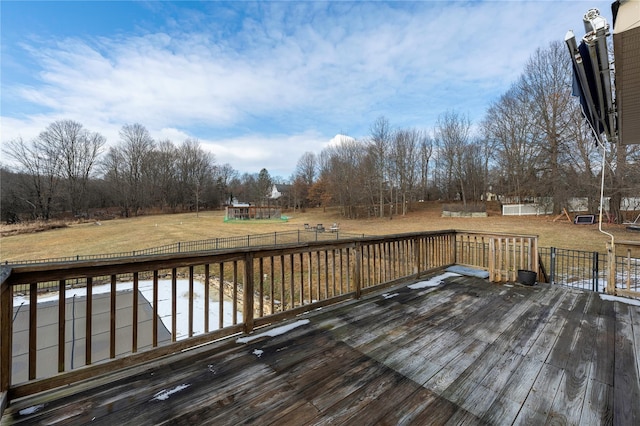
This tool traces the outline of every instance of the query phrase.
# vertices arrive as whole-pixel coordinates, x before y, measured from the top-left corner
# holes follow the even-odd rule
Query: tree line
[[[82,124],[72,120],[59,120],[51,124],[34,139],[26,141],[21,138],[10,141],[3,152],[18,165],[17,170],[1,169],[1,219],[6,222],[39,219],[46,220],[63,215],[87,218],[90,212],[99,217],[115,210],[117,216],[128,217],[150,212],[181,212],[217,208],[233,199],[260,200],[270,191],[273,180],[265,168],[256,174],[241,174],[228,164],[217,164],[213,154],[204,150],[198,140],[189,138],[177,145],[170,140],[155,141],[144,126],[138,123],[124,125],[120,130],[118,143],[107,150],[104,136],[86,129]]]
[[[622,197],[640,197],[640,147],[620,145],[615,140],[598,142],[595,134],[583,118],[578,99],[572,96],[572,70],[569,56],[562,42],[553,42],[546,48],[538,48],[527,62],[521,74],[505,93],[491,103],[483,119],[474,125],[466,115],[453,111],[444,111],[430,131],[398,128],[394,129],[385,117],[380,117],[371,125],[369,135],[361,140],[345,139],[341,144],[327,148],[318,155],[307,153],[299,160],[293,179],[296,198],[317,205],[340,205],[346,216],[405,214],[412,202],[423,200],[456,200],[464,204],[482,203],[492,193],[502,201],[519,203],[534,201],[552,204],[555,214],[569,206],[569,200],[575,197],[588,198],[590,212],[597,212],[599,207],[603,144],[605,165],[605,195],[610,197],[609,207],[611,215],[620,221]]]
[[[83,217],[90,211],[116,209],[120,216],[131,216],[152,211],[163,212],[194,211],[219,207],[234,200],[263,204],[268,202],[273,183],[288,183],[290,188],[284,207],[339,206],[345,217],[405,215],[414,202],[430,200],[458,201],[465,205],[481,203],[492,193],[506,201],[521,202],[540,200],[552,203],[557,214],[572,197],[587,197],[592,211],[596,213],[599,196],[602,151],[582,116],[578,100],[571,95],[572,73],[570,59],[563,44],[558,42],[537,50],[529,59],[520,75],[507,91],[490,104],[483,119],[475,124],[464,114],[454,110],[441,113],[432,129],[396,128],[383,115],[372,123],[367,136],[358,140],[348,137],[318,153],[306,152],[298,160],[294,173],[288,178],[270,176],[267,170],[241,174],[229,164],[217,164],[213,154],[204,150],[198,140],[189,138],[177,144],[170,140],[154,140],[142,123],[126,124],[120,129],[118,142],[107,150],[105,137],[70,119],[53,122],[33,140],[14,139],[5,146],[4,153],[18,166],[12,170],[2,166],[1,219],[6,222],[38,218],[47,220],[65,213]],[[622,197],[640,195],[640,148],[605,140],[606,194],[611,197],[610,210],[615,217],[621,218],[620,205]]]

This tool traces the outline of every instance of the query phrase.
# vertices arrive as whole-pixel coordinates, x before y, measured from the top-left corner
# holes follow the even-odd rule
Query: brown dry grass
[[[232,223],[223,223],[224,212],[201,212],[198,217],[193,213],[187,214],[144,216],[135,218],[104,221],[99,225],[93,222],[70,224],[65,228],[27,234],[4,236],[0,239],[0,257],[3,261],[49,258],[130,251],[155,247],[180,241],[202,240],[223,237],[287,231],[303,229],[305,223],[313,225],[322,223],[327,227],[338,221],[342,232],[372,235],[382,235],[418,231],[433,231],[450,229],[487,232],[501,232],[539,236],[539,246],[544,247],[555,247],[604,252],[609,238],[598,231],[598,225],[574,225],[565,218],[554,222],[552,217],[504,217],[495,212],[490,212],[487,218],[463,218],[441,217],[441,204],[431,203],[405,216],[395,216],[391,219],[368,218],[357,220],[344,220],[337,210],[310,209],[303,213],[291,213],[289,221],[247,221]],[[627,231],[623,225],[604,224],[603,228],[616,236],[617,240],[640,241],[640,234]]]

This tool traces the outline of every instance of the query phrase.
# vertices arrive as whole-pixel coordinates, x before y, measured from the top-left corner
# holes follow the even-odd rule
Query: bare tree
[[[269,173],[266,168],[260,170],[256,183],[258,192],[258,202],[264,202],[269,197],[273,183],[273,181]]]
[[[323,152],[327,157],[326,167],[321,175],[324,184],[326,178],[326,189],[331,196],[333,200],[341,206],[343,215],[355,219],[358,215],[356,208],[362,201],[362,189],[364,185],[362,178],[362,162],[365,157],[365,144],[351,139],[344,138],[337,146],[326,148]]]
[[[52,123],[35,139],[27,143],[20,138],[9,142],[5,152],[19,164],[22,171],[29,176],[29,187],[25,189],[22,199],[34,207],[34,215],[46,219],[51,217],[55,200],[62,200],[64,192],[70,210],[77,215],[84,206],[86,189],[96,161],[105,142],[105,138],[99,134],[90,132],[79,123],[71,120],[61,120]]]
[[[569,128],[569,135],[567,147],[567,153],[572,155],[565,155],[563,160],[562,165],[566,179],[572,190],[571,196],[582,197],[587,197],[588,203],[589,211],[593,212],[598,211],[600,192],[600,181],[599,177],[601,165],[601,154],[598,150],[598,145],[594,142],[593,133],[577,108],[579,108],[577,102],[575,106],[576,112],[571,116],[572,124]]]
[[[87,131],[80,123],[70,120],[61,120],[50,124],[45,131],[41,132],[38,139],[39,152],[43,152],[45,156],[57,158],[60,163],[59,173],[67,188],[67,195],[70,209],[74,214],[78,214],[82,207],[88,182],[97,159],[106,140],[102,135]]]
[[[451,199],[451,189],[455,189],[459,194],[464,204],[466,205],[466,190],[464,178],[464,158],[465,150],[469,142],[471,125],[469,118],[453,111],[447,111],[439,116],[436,123],[436,137],[440,145],[438,154],[446,171],[446,185]]]
[[[495,155],[497,168],[499,172],[499,180],[495,182],[496,190],[507,196],[514,196],[522,201],[528,196],[534,196],[534,182],[536,178],[536,164],[538,152],[537,148],[539,135],[535,130],[535,125],[530,113],[529,99],[523,95],[517,86],[513,85],[500,99],[490,105],[481,126],[485,141],[490,145],[495,146]]]
[[[8,142],[4,151],[8,156],[16,161],[19,166],[19,170],[26,175],[27,179],[21,180],[23,186],[16,196],[23,202],[33,207],[33,219],[40,218],[46,220],[50,219],[53,213],[59,185],[59,169],[61,164],[56,156],[52,156],[50,151],[42,151],[38,138],[27,142],[20,137]]]
[[[145,180],[149,181],[151,191],[152,203],[156,206],[163,210],[168,206],[172,209],[175,209],[180,199],[178,187],[178,170],[177,166],[178,150],[172,141],[167,139],[159,142],[149,154],[148,169],[148,176]]]
[[[484,191],[485,193],[486,159],[485,160],[486,151],[484,145],[480,139],[474,138],[467,146],[463,155],[463,179],[466,188],[467,200],[478,202],[482,200]]]
[[[392,180],[397,183],[397,190],[401,197],[402,211],[402,215],[406,215],[408,206],[409,198],[415,186],[418,173],[417,168],[419,164],[418,152],[420,140],[423,138],[419,131],[414,129],[410,130],[399,130],[394,133],[392,140],[391,156],[394,167],[395,175]]]
[[[182,192],[186,196],[187,204],[195,206],[196,215],[199,214],[200,205],[203,192],[207,184],[211,182],[214,163],[214,159],[212,154],[204,151],[197,140],[189,138],[188,137],[178,149],[178,174]]]
[[[105,178],[109,183],[122,209],[124,216],[137,215],[140,209],[149,204],[149,196],[148,185],[152,160],[152,153],[156,144],[144,126],[137,123],[124,125],[120,131],[120,142],[118,146],[110,148],[103,163]]]
[[[311,185],[315,181],[318,171],[318,164],[317,159],[315,154],[311,152],[305,152],[302,156],[298,161],[296,168],[295,175],[301,177],[307,185]]]
[[[383,116],[377,118],[370,128],[370,152],[372,156],[372,162],[375,179],[378,189],[378,194],[379,216],[384,218],[385,189],[389,183],[388,174],[389,170],[388,157],[392,135],[392,131],[388,120]]]
[[[433,140],[427,132],[423,132],[420,137],[418,149],[419,151],[419,181],[421,197],[424,201],[428,199],[428,188],[429,165],[433,151]]]
[[[234,195],[231,190],[231,186],[233,181],[238,179],[238,171],[233,168],[228,162],[224,164],[219,166],[214,166],[214,174],[216,182],[216,186],[222,195],[223,202],[231,204]]]
[[[293,177],[294,205],[299,205],[303,207],[307,204],[310,188],[315,182],[318,171],[318,162],[315,154],[310,152],[305,152],[298,161],[295,172]]]
[[[541,186],[539,192],[545,191],[554,201],[554,213],[559,213],[566,204],[568,197],[568,187],[562,175],[561,167],[563,154],[566,150],[572,124],[571,115],[576,112],[572,105],[575,101],[571,96],[570,90],[572,78],[570,57],[566,54],[566,48],[561,41],[550,43],[549,48],[536,50],[525,66],[523,73],[517,84],[519,88],[528,99],[528,103],[535,130],[541,137],[539,148],[541,155],[538,160],[541,170]]]

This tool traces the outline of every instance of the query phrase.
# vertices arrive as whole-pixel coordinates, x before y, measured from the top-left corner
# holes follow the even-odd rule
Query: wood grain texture
[[[197,350],[171,355],[134,368],[13,402],[5,411],[2,424],[40,424],[60,422],[67,424],[255,424],[266,425],[335,424],[533,424],[556,423],[579,424],[639,424],[640,418],[638,360],[640,307],[600,299],[599,294],[549,286],[499,286],[480,279],[457,277],[431,288],[411,289],[405,285],[303,315],[310,322],[275,337],[261,337],[242,344],[230,338]]]

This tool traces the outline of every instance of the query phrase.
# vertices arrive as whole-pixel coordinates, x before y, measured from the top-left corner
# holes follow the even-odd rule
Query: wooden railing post
[[[362,274],[361,275],[362,257],[362,248],[361,243],[356,243],[355,248],[355,257],[353,278],[354,282],[355,296],[358,300],[361,296],[362,286],[361,278]]]
[[[607,293],[628,297],[640,297],[640,285],[637,273],[638,263],[635,257],[640,249],[640,241],[619,241],[611,245],[608,255],[609,270],[607,288]],[[623,248],[625,253],[620,256],[622,261],[618,264],[617,259],[617,249]],[[622,286],[617,285],[618,278],[621,282]]]
[[[606,292],[613,295],[615,294],[616,282],[616,259],[615,245],[612,243],[607,243],[607,252],[608,274]]]
[[[13,311],[12,300],[12,290],[10,285],[6,282],[11,274],[11,268],[0,267],[0,393],[8,392],[11,382],[12,360],[12,315]],[[1,412],[3,407],[0,407]]]
[[[243,311],[244,333],[248,334],[251,333],[254,327],[254,298],[253,267],[253,261],[254,257],[252,253],[246,253],[244,261],[244,271],[243,294]]]
[[[495,238],[489,238],[489,267],[488,265],[489,273],[489,280],[492,282],[496,282],[495,276],[496,272],[496,257]]]

